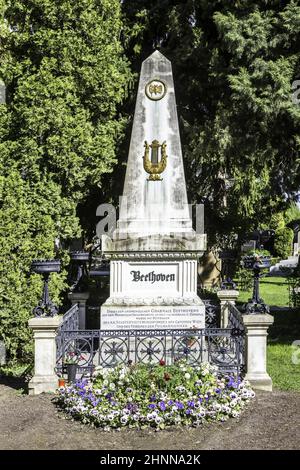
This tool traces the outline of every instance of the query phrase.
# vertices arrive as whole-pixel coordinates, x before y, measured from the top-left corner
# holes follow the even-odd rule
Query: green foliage
[[[236,276],[238,284],[238,289],[243,292],[251,289],[253,282],[253,275],[251,270],[240,267],[236,272]]]
[[[285,259],[292,254],[292,244],[294,236],[294,234],[293,230],[287,227],[286,227],[276,230],[275,235],[274,249],[277,256],[278,256],[282,259]]]
[[[67,249],[71,238],[85,236],[86,227],[78,216],[79,208],[96,188],[103,188],[103,175],[111,172],[116,160],[116,145],[123,131],[124,121],[118,114],[118,108],[125,95],[130,74],[120,41],[122,22],[120,15],[120,2],[116,0],[81,0],[33,0],[26,2],[19,0],[8,0],[0,2],[0,77],[7,86],[7,103],[0,105],[0,267],[1,271],[0,288],[0,334],[4,339],[11,359],[18,358],[27,361],[31,351],[31,334],[27,327],[28,319],[41,294],[42,284],[40,277],[36,275],[30,276],[30,266],[32,259],[54,257],[54,240],[59,241],[61,247],[58,254],[64,266],[60,274],[52,276],[50,287],[52,299],[62,305],[62,292],[66,287],[66,266],[68,262]]]
[[[247,250],[246,255],[265,256],[270,256],[270,252],[268,250],[264,249],[252,249],[248,251]]]
[[[126,46],[128,54],[137,70],[141,59],[150,53],[154,44],[159,44],[162,52],[172,61],[177,99],[190,200],[194,202],[204,201],[207,216],[206,229],[209,233],[209,244],[228,245],[228,236],[232,233],[238,234],[240,239],[287,204],[286,195],[292,200],[297,195],[300,184],[299,138],[300,130],[300,107],[292,102],[292,82],[300,77],[299,24],[300,7],[296,1],[280,2],[276,0],[265,1],[193,0],[158,1],[124,0],[123,9],[128,30]]]
[[[284,228],[285,226],[285,221],[284,214],[283,212],[280,212],[273,214],[271,217],[269,225],[269,228],[275,230],[275,231],[279,229],[280,230]]]
[[[298,205],[294,203],[293,202],[287,210],[286,210],[284,215],[286,224],[288,224],[294,222],[300,221],[300,209]]]

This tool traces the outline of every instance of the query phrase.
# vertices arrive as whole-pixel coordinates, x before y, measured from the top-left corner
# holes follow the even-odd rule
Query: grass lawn
[[[276,309],[276,307],[288,307],[289,303],[288,294],[288,286],[285,278],[277,277],[263,277],[261,281],[260,295],[271,308],[271,313],[274,317],[274,323],[269,332],[267,353],[268,367],[268,371],[273,381],[274,388],[285,390],[291,390],[300,391],[300,309]],[[240,292],[239,302],[244,303],[253,295],[251,290],[246,292]],[[299,339],[299,346],[293,346],[293,342]],[[298,364],[292,363],[297,361]]]
[[[300,391],[300,309],[291,309],[282,311],[273,311],[274,319],[274,323],[269,332],[267,353],[268,365],[268,371],[273,381],[274,387],[283,390],[295,390]],[[293,342],[299,340],[299,345],[293,345]]]
[[[288,286],[286,278],[280,277],[263,277],[260,282],[260,296],[264,299],[265,303],[271,306],[288,306],[289,304]],[[240,292],[239,301],[242,302],[247,302],[252,296],[252,290],[248,290],[250,291]]]

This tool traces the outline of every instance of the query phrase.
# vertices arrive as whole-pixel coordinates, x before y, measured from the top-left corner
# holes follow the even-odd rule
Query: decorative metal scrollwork
[[[174,338],[173,348],[173,357],[177,359],[186,359],[190,363],[195,363],[200,360],[201,356],[201,345],[200,341],[198,337],[190,337],[185,336],[181,337]]]
[[[128,354],[128,338],[123,338],[115,337],[111,338],[106,338],[100,337],[99,356],[99,363],[105,366],[113,367],[120,363],[127,363],[129,359]]]
[[[153,337],[139,338],[139,336],[136,340],[136,357],[137,361],[145,363],[158,362],[165,357],[165,338]]]
[[[63,363],[67,361],[72,360],[80,367],[91,365],[93,358],[92,350],[93,350],[92,346],[91,341],[85,338],[78,338],[74,339],[68,339],[64,346]]]

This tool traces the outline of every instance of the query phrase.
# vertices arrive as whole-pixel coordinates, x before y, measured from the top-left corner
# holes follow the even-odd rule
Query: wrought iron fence
[[[229,324],[227,328],[217,328],[221,308],[210,302],[206,302],[206,322],[207,328],[202,329],[134,330],[78,330],[78,305],[73,306],[65,315],[57,336],[57,370],[61,372],[65,369],[66,358],[72,356],[77,358],[78,372],[82,374],[90,374],[97,365],[101,365],[105,367],[113,367],[119,364],[138,363],[154,364],[162,360],[167,364],[172,364],[183,358],[192,365],[198,365],[203,362],[208,362],[216,366],[220,372],[232,372],[241,375],[244,370],[244,351],[245,347],[244,332],[241,314],[233,304],[226,304],[229,310]]]
[[[67,331],[75,331],[79,329],[79,309],[78,304],[74,304],[63,316],[62,322],[60,326],[57,331],[56,342],[56,353],[57,361],[62,360],[63,342],[62,344],[63,338],[62,332]]]
[[[240,339],[240,333],[235,329],[206,328],[197,330],[103,330],[78,330],[61,332],[61,351],[57,365],[58,369],[63,369],[65,358],[71,354],[75,355],[78,359],[78,371],[82,373],[91,372],[94,367],[98,365],[113,367],[119,364],[128,364],[128,362],[154,364],[163,359],[168,365],[184,358],[192,365],[198,365],[203,362],[208,362],[216,366],[221,371],[241,374],[243,365],[243,343]]]
[[[240,336],[244,337],[244,326],[241,313],[235,305],[229,302],[227,302],[224,306],[224,308],[228,308],[228,327],[234,329],[238,330],[241,333]]]
[[[216,328],[220,326],[220,305],[215,303],[212,299],[207,299],[203,300],[203,301],[205,305],[205,325],[210,328],[211,327]]]

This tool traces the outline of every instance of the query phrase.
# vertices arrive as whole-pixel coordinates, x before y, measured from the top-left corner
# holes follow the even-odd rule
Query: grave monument
[[[188,204],[177,113],[171,62],[159,52],[156,51],[143,62],[140,76],[124,187],[117,227],[111,237],[102,235],[102,256],[110,261],[110,295],[101,308],[100,328],[109,330],[118,329],[140,329],[203,328],[205,324],[205,305],[197,295],[197,261],[206,249],[206,235],[197,233],[193,230],[191,217]]]

